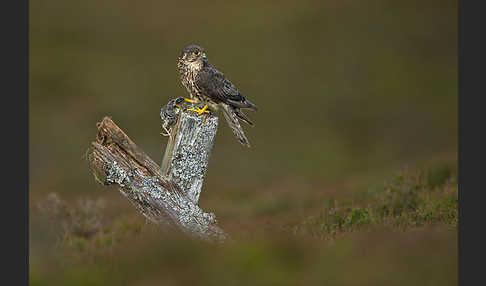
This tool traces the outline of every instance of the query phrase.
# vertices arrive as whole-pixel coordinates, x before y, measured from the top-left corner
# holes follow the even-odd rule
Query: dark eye
[[[201,53],[198,51],[194,51],[193,54],[197,56],[198,55]]]

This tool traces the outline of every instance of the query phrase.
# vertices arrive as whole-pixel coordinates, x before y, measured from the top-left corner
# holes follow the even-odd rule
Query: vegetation
[[[457,227],[457,173],[449,167],[442,167],[423,172],[403,172],[379,188],[369,191],[355,202],[329,200],[318,216],[309,217],[300,223],[263,232],[259,226],[254,226],[253,233],[232,232],[236,240],[220,246],[190,239],[173,231],[165,232],[160,227],[145,223],[135,211],[131,216],[117,216],[109,220],[106,216],[105,202],[101,200],[84,200],[72,205],[52,193],[38,204],[39,215],[56,231],[55,256],[49,270],[35,264],[31,271],[31,285],[131,285],[129,281],[149,280],[148,284],[167,283],[209,285],[293,285],[303,282],[313,285],[325,283],[356,285],[402,285],[405,280],[407,284],[442,285],[455,285],[458,276],[454,274],[456,252],[444,252],[455,238]],[[407,269],[406,279],[400,276],[388,277],[386,271],[374,271],[374,265],[383,269]],[[353,276],[341,275],[347,267],[353,268]],[[45,275],[46,271],[60,273],[54,277]],[[279,212],[275,210],[268,215],[275,216]],[[284,212],[290,211],[286,206]]]
[[[140,221],[132,218],[125,218],[119,219],[109,222],[103,220],[103,214],[104,202],[101,200],[84,200],[80,201],[75,205],[71,205],[65,201],[60,199],[57,193],[50,193],[47,198],[38,204],[40,212],[48,222],[48,224],[56,235],[56,244],[58,247],[71,249],[82,252],[89,251],[100,251],[113,246],[128,236],[136,235],[140,233],[142,228]]]
[[[371,198],[358,204],[351,202],[339,202],[335,200],[328,200],[328,206],[316,217],[310,217],[306,220],[292,229],[294,233],[303,232],[323,238],[333,238],[341,234],[368,228],[378,225],[397,228],[404,230],[411,227],[420,227],[437,223],[441,223],[453,227],[457,227],[458,219],[458,192],[456,178],[449,167],[443,167],[439,169],[429,171],[426,175],[424,173],[412,174],[405,172],[397,176],[381,189],[370,194]]]
[[[348,232],[367,230],[379,227],[397,228],[404,231],[409,228],[422,227],[439,223],[456,229],[458,221],[458,204],[457,197],[458,193],[456,175],[448,166],[440,168],[416,173],[402,172],[381,188],[369,192],[365,199],[361,198],[359,203],[353,202],[340,202],[334,199],[328,200],[327,205],[318,216],[311,216],[299,224],[285,228],[296,235],[307,235],[323,239],[333,239]],[[60,199],[56,193],[51,193],[45,200],[40,202],[38,206],[42,214],[50,221],[50,225],[57,228],[57,244],[62,247],[74,248],[80,251],[102,249],[120,242],[124,237],[140,234],[143,226],[142,221],[134,219],[119,219],[109,222],[103,222],[103,200],[89,200],[79,201],[75,207]]]

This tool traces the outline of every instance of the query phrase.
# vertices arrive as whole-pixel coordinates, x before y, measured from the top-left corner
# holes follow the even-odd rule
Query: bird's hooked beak
[[[206,53],[203,53],[202,58],[203,60],[207,60],[207,57]]]

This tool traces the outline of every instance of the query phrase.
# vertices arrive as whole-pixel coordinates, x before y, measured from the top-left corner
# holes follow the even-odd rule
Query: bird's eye
[[[199,51],[195,51],[192,53],[196,56],[200,54],[200,52]]]

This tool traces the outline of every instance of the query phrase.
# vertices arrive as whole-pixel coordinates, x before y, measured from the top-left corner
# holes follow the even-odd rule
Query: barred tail
[[[245,135],[243,130],[238,120],[237,111],[238,113],[237,108],[236,108],[224,103],[219,105],[222,107],[223,114],[227,121],[235,136],[241,144],[246,146],[250,149],[250,145],[248,140]]]

